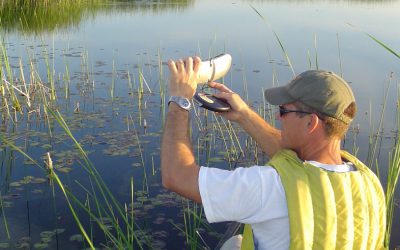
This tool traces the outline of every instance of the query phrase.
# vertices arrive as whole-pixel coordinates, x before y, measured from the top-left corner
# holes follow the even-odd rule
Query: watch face
[[[189,111],[191,108],[191,101],[190,103],[189,99],[183,97],[175,96],[171,96],[169,102],[171,102],[171,101],[176,103],[177,104],[182,108]]]
[[[180,101],[182,106],[185,107],[189,107],[190,106],[190,102],[186,99],[181,99]]]

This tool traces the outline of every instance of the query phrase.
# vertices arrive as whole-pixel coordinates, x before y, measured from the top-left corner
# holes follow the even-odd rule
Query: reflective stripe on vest
[[[380,182],[372,171],[356,158],[345,151],[341,152],[341,157],[354,164],[358,171],[354,171],[343,173],[337,173],[318,168],[300,160],[292,150],[282,150],[274,156],[267,165],[271,166],[276,169],[280,177],[285,191],[288,207],[290,230],[290,249],[296,250],[303,249],[384,249],[384,241],[386,226],[386,216],[385,197]],[[250,226],[246,225],[251,236],[244,235],[243,241],[247,243],[246,237],[253,237]],[[254,242],[251,248],[242,245],[242,249],[250,249],[254,249]]]

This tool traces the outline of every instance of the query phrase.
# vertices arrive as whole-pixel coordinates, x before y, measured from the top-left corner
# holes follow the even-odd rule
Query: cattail
[[[53,169],[53,165],[52,160],[50,156],[50,152],[47,152],[47,158],[46,156],[47,162],[46,162],[48,170],[51,172]]]
[[[143,121],[143,126],[146,130],[147,126],[147,122],[145,118]]]
[[[48,177],[47,175],[49,183],[52,187],[53,183],[52,179],[51,176],[52,178],[53,169],[53,165],[52,160],[50,156],[50,152],[47,152],[46,156],[46,160],[45,162],[47,166],[48,172]]]
[[[80,111],[80,109],[79,102],[76,103],[76,108],[74,109],[74,113],[79,113]]]

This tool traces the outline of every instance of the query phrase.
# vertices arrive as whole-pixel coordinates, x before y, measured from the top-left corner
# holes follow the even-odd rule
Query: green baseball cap
[[[297,76],[287,84],[283,86],[267,89],[265,92],[265,97],[268,102],[274,105],[281,105],[296,102],[300,102],[327,116],[335,118],[348,124],[353,120],[344,114],[345,109],[355,100],[353,93],[349,85],[339,76],[332,72],[320,70],[310,70],[302,73]]]

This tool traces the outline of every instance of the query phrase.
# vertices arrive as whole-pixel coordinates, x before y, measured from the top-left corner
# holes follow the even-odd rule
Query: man
[[[214,96],[227,100],[231,107],[231,111],[219,114],[239,124],[248,134],[254,138],[262,149],[271,159],[266,166],[256,166],[229,171],[198,166],[192,151],[189,133],[189,124],[190,110],[185,103],[186,98],[191,101],[197,86],[196,77],[200,61],[199,57],[182,60],[169,61],[170,79],[169,88],[171,97],[162,140],[161,164],[163,186],[203,205],[208,222],[235,221],[251,225],[254,241],[249,241],[252,248],[263,249],[383,249],[386,222],[384,193],[378,179],[368,168],[353,156],[340,150],[340,142],[356,113],[356,105],[352,90],[343,79],[331,72],[314,70],[304,72],[284,86],[266,90],[265,95],[268,102],[279,107],[276,118],[281,122],[281,130],[272,127],[252,110],[239,96],[223,85],[215,82],[208,83],[211,87],[221,91]]]

